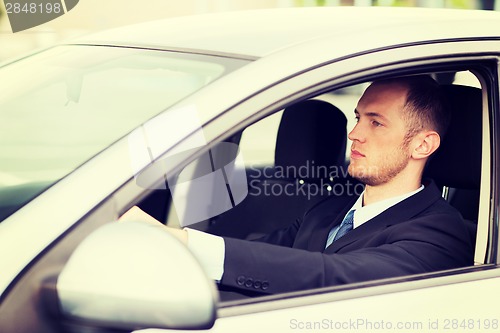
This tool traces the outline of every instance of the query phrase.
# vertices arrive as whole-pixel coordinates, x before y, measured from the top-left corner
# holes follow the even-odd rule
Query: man
[[[430,77],[416,76],[375,82],[364,93],[355,110],[357,124],[348,136],[352,143],[349,174],[366,184],[364,193],[358,199],[331,197],[317,204],[291,226],[253,242],[209,235],[193,230],[167,229],[187,245],[199,259],[210,277],[218,281],[222,287],[244,292],[275,293],[308,289],[461,267],[473,264],[473,251],[464,222],[459,214],[441,198],[439,191],[432,181],[422,181],[422,174],[427,161],[439,147],[441,138],[446,129],[449,117],[443,105],[437,84]],[[128,219],[154,220],[135,207],[122,218]]]

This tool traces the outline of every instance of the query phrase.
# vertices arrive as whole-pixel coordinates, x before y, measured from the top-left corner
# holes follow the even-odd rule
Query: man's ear
[[[412,157],[415,159],[422,159],[427,158],[436,151],[440,144],[440,137],[438,133],[434,131],[425,131],[418,134],[414,137],[414,141],[412,140],[414,145],[414,149],[412,151]]]

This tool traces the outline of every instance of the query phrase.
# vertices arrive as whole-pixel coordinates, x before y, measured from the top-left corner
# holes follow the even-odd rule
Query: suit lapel
[[[423,190],[391,207],[367,222],[351,231],[343,237],[331,244],[325,251],[328,253],[334,253],[351,244],[361,240],[366,236],[371,235],[387,228],[387,227],[407,221],[428,207],[441,197],[439,191],[433,182],[431,182]]]
[[[337,204],[330,205],[326,214],[322,214],[322,216],[320,220],[311,231],[307,247],[308,251],[320,252],[324,251],[329,232],[335,226],[340,224],[345,216],[352,206],[357,198],[356,197],[353,201],[351,197],[350,200],[345,204],[341,206]]]
[[[338,225],[342,222],[342,218],[345,214],[338,213],[340,214],[326,216],[321,222],[321,224],[316,228],[314,230],[309,240],[308,247],[308,251],[322,252],[324,251],[329,232],[334,226]]]

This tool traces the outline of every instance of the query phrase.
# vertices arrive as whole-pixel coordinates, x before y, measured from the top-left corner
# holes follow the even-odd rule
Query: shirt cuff
[[[219,281],[222,279],[225,255],[225,244],[223,238],[221,237],[209,234],[193,229],[185,228],[188,234],[188,248],[198,260],[207,275],[212,279]]]

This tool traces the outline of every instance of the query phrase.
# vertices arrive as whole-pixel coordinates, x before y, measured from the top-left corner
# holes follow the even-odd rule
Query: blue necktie
[[[335,241],[342,237],[346,234],[353,229],[353,219],[355,210],[350,210],[341,223],[336,234],[333,232],[337,229],[334,228],[330,231],[325,248],[329,246]]]

